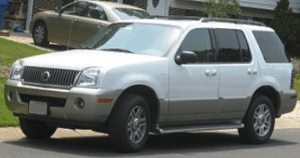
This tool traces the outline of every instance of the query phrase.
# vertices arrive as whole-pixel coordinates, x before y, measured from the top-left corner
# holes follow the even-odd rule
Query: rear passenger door
[[[220,108],[220,119],[236,119],[243,118],[248,106],[251,96],[252,87],[257,87],[254,83],[259,83],[258,80],[260,80],[258,68],[258,62],[253,57],[244,33],[240,30],[222,29],[214,29],[218,51],[218,60],[220,68],[220,86],[219,90]]]

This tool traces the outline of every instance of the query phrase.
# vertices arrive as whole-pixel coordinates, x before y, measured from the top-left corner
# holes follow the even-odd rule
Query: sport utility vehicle
[[[28,138],[49,138],[55,131],[57,127],[88,129],[108,133],[110,142],[115,149],[127,152],[139,151],[144,147],[150,131],[159,134],[217,129],[238,129],[241,139],[246,142],[258,144],[267,142],[272,134],[276,117],[293,110],[296,103],[296,92],[293,88],[292,66],[286,53],[283,45],[274,31],[260,23],[255,22],[223,19],[173,20],[162,18],[150,19],[115,23],[107,27],[84,44],[84,49],[45,54],[18,60],[13,64],[10,77],[5,86],[5,97],[7,105],[20,120],[21,129]]]

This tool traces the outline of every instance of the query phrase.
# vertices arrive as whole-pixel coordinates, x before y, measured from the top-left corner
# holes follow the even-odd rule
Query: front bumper
[[[110,90],[96,89],[82,88],[74,87],[70,89],[60,89],[48,88],[26,85],[24,85],[19,81],[8,80],[5,86],[5,91],[4,95],[6,104],[9,109],[17,116],[22,117],[28,117],[32,119],[36,118],[37,119],[47,121],[48,120],[53,122],[53,120],[65,122],[72,123],[76,124],[80,122],[82,124],[95,124],[100,125],[105,123],[111,111],[116,100],[121,93],[121,90]],[[65,104],[61,107],[54,106],[48,105],[48,116],[37,116],[29,114],[28,101],[23,101],[25,100],[21,97],[25,95],[30,96],[36,96],[40,98],[50,98],[60,100],[62,99],[65,100]],[[75,101],[77,98],[81,98],[84,100],[85,104],[84,108],[82,109],[75,108]],[[98,100],[102,98],[111,98],[113,102],[107,103],[99,103]],[[37,101],[43,101],[42,99]]]

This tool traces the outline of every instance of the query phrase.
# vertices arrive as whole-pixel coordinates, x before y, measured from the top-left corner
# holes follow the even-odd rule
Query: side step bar
[[[188,126],[172,127],[163,127],[161,128],[158,126],[157,125],[153,132],[157,134],[164,134],[177,133],[186,132],[195,131],[210,130],[214,130],[229,129],[233,129],[244,128],[244,124],[240,123],[225,123],[221,124],[197,125]]]

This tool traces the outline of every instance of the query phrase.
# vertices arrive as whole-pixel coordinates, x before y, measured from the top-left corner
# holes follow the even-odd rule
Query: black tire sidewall
[[[53,127],[47,126],[45,122],[42,122],[28,119],[20,118],[19,117],[20,123],[20,127],[22,131],[28,138],[35,139],[46,139],[51,137],[55,132],[57,128],[55,127]]]
[[[275,114],[274,107],[272,102],[268,97],[261,95],[257,96],[256,96],[250,106],[246,116],[244,120],[245,125],[245,129],[249,136],[249,138],[252,143],[256,143],[259,144],[264,143],[269,140],[273,132],[274,127],[275,123]],[[269,132],[264,137],[258,136],[256,132],[255,131],[253,123],[253,119],[255,111],[260,104],[265,104],[269,108],[271,115],[271,126]]]
[[[147,103],[144,98],[138,95],[131,94],[123,97],[120,101],[116,106],[117,106],[113,111],[112,117],[110,118],[109,125],[109,133],[110,137],[115,137],[110,139],[114,142],[111,142],[113,146],[116,146],[116,141],[118,141],[117,151],[118,150],[126,152],[136,152],[141,150],[145,145],[149,135],[150,125],[151,119],[150,114],[150,110]],[[145,112],[147,125],[146,128],[146,132],[142,141],[136,144],[132,143],[128,136],[127,127],[128,120],[130,113],[136,106],[138,106],[142,107]]]

